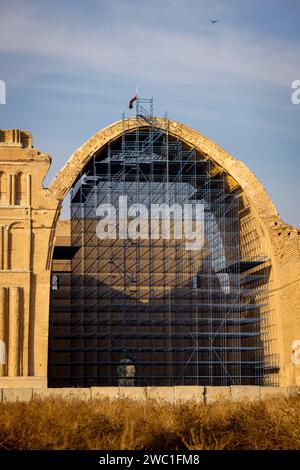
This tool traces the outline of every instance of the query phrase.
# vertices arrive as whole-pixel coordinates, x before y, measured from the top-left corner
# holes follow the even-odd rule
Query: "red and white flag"
[[[132,109],[133,107],[133,103],[138,99],[138,95],[137,94],[131,98],[129,102],[129,109]]]

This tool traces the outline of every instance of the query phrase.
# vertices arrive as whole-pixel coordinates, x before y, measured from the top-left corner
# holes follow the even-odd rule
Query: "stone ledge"
[[[260,392],[260,399],[265,399],[275,397],[280,397],[285,396],[285,397],[289,395],[289,392],[288,387],[277,387],[268,386],[264,387],[260,387],[259,394]]]
[[[147,399],[151,399],[161,401],[169,402],[174,403],[175,401],[175,392],[174,387],[170,387],[166,386],[157,387],[153,386],[154,387],[148,387],[146,388],[147,392]]]
[[[209,404],[217,401],[230,400],[231,398],[231,391],[230,386],[206,386],[204,391],[204,395],[205,403]]]
[[[119,388],[119,387],[115,386],[117,387],[91,387],[91,398],[94,399],[108,398],[111,399],[118,399],[120,395]]]
[[[200,386],[176,386],[174,387],[175,397],[175,403],[185,402],[189,402],[191,401],[199,403],[204,403],[204,388],[206,387]]]
[[[3,389],[9,388],[14,389],[24,389],[28,388],[35,389],[47,389],[47,377],[29,376],[25,377],[26,376],[14,377],[2,376],[0,379],[0,388]]]
[[[88,400],[92,398],[91,388],[77,388],[52,388],[36,390],[33,390],[33,398],[56,398],[73,399]]]
[[[119,398],[127,398],[135,400],[146,400],[147,398],[147,387],[119,387]]]
[[[251,401],[261,399],[285,397],[296,395],[300,395],[300,387],[270,387],[248,386],[209,386],[205,387],[201,386],[148,387],[117,387],[65,388],[54,388],[12,387],[0,388],[0,402],[27,401],[34,399],[59,398],[69,400],[76,399],[80,400],[101,399],[106,398],[113,400],[124,398],[136,400],[156,400],[160,402],[173,403],[195,402],[209,404],[218,401],[230,400],[234,401],[238,400]]]
[[[33,398],[33,389],[29,388],[19,388],[21,389],[15,388],[7,388],[3,389],[3,402],[18,402],[16,401],[24,402],[28,402],[32,400]]]
[[[251,401],[254,400],[258,400],[260,397],[260,386],[244,385],[233,385],[235,386],[230,386],[230,396],[231,400],[247,400]]]
[[[288,389],[287,390],[288,396],[299,395],[300,395],[300,386],[291,386],[289,387],[283,387]]]

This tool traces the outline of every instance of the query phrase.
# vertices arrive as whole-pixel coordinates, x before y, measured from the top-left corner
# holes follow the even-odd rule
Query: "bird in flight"
[[[217,20],[210,20],[211,22],[212,23],[214,24],[219,21]]]

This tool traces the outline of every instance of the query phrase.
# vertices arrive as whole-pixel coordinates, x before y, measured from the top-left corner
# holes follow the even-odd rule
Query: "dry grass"
[[[300,449],[300,397],[290,397],[247,403],[224,402],[209,405],[189,404],[167,405],[155,401],[139,402],[126,399],[111,401],[104,399],[84,402],[77,400],[67,401],[60,399],[35,400],[29,403],[0,403],[0,449],[102,449],[109,450],[116,449],[179,450],[188,449],[192,450],[284,449]]]

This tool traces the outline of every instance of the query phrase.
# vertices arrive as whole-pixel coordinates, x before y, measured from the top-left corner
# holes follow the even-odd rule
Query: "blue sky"
[[[237,158],[244,161],[260,180],[273,199],[283,220],[300,227],[300,106],[291,103],[291,83],[300,77],[300,0],[92,0],[80,1],[36,0],[8,1],[0,0],[0,79],[5,81],[7,86],[7,104],[0,106],[0,128],[28,129],[32,132],[35,146],[51,154],[53,162],[46,180],[47,185],[74,150],[99,129],[119,119],[137,85],[142,98],[153,96],[156,114],[161,116],[167,110],[169,117],[191,126],[212,139]],[[219,18],[219,23],[210,23],[209,18]]]

